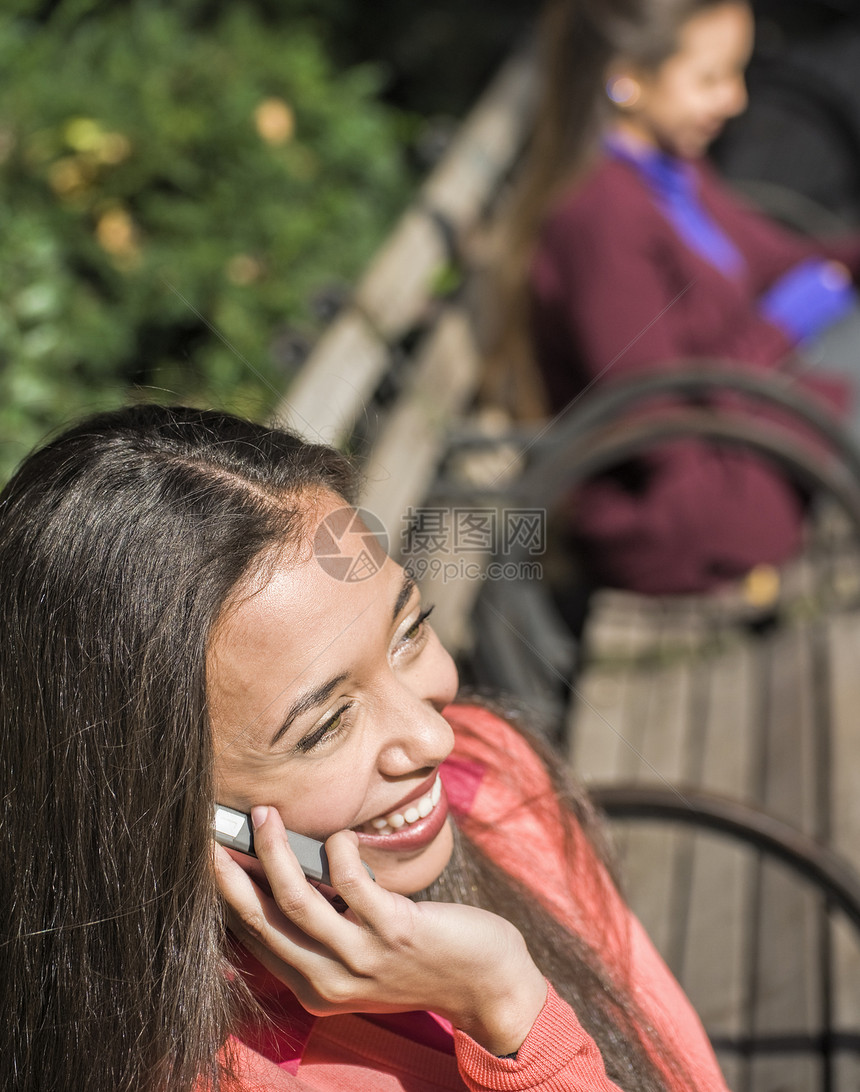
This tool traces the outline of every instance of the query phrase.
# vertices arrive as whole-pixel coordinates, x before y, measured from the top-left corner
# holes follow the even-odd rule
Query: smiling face
[[[726,0],[695,15],[682,26],[679,36],[679,48],[652,73],[622,64],[613,68],[612,77],[628,77],[638,88],[638,97],[623,110],[619,126],[633,137],[681,157],[694,158],[703,155],[729,118],[742,112],[747,102],[744,73],[751,55],[753,39],[753,17],[747,4],[738,0]]]
[[[453,747],[453,734],[439,711],[456,696],[457,676],[453,663],[424,618],[418,591],[403,569],[388,557],[372,577],[352,583],[337,579],[322,568],[308,546],[299,557],[278,564],[245,589],[217,627],[208,661],[208,692],[216,755],[216,789],[218,802],[247,812],[256,804],[274,805],[288,828],[321,840],[348,827],[358,831],[362,855],[383,887],[409,895],[436,879],[449,860],[452,844],[445,797],[436,769]],[[321,520],[344,505],[343,499],[327,492],[310,511],[308,544]],[[345,553],[364,544],[346,538],[340,544]]]

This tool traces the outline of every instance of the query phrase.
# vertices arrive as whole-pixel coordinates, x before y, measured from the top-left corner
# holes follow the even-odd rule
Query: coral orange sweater
[[[598,948],[609,969],[626,984],[662,1041],[681,1061],[698,1092],[725,1092],[725,1085],[704,1032],[683,993],[603,871],[579,826],[572,827],[572,858],[566,855],[559,807],[543,766],[526,743],[509,725],[484,709],[454,705],[445,712],[458,737],[454,753],[442,769],[446,788],[461,825],[487,853],[527,886],[561,922]],[[461,1032],[449,1030],[430,1014],[404,1014],[403,1018],[353,1015],[314,1018],[300,1008],[291,993],[248,958],[242,970],[252,975],[255,992],[272,1019],[267,1030],[244,1034],[235,1044],[245,1088],[265,1090],[317,1090],[321,1092],[521,1092],[618,1092],[606,1076],[600,1053],[570,1007],[549,987],[546,1003],[515,1059],[497,1059]]]

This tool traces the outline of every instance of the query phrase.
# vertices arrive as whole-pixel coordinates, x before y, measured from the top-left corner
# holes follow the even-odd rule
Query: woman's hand
[[[227,904],[230,929],[254,956],[291,989],[308,1012],[320,1015],[348,1012],[390,1012],[426,1009],[443,1016],[493,1054],[510,1054],[519,1048],[546,1000],[546,981],[531,959],[521,934],[506,920],[480,909],[452,904],[416,903],[375,885],[360,861],[357,835],[347,830],[334,835],[325,842],[333,886],[349,908],[340,914],[304,876],[290,848],[279,813],[270,806],[262,822],[256,808],[255,849],[272,893],[266,893],[222,847],[214,847],[218,883]]]

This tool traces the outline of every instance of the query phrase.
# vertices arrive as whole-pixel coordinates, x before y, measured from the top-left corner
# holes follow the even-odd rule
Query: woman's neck
[[[625,118],[619,118],[607,129],[607,136],[614,142],[618,143],[632,154],[644,154],[661,150],[655,139],[634,122]]]

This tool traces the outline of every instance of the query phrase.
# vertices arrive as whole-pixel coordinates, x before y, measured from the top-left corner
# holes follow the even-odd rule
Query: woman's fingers
[[[325,1009],[317,1003],[322,999],[311,983],[315,967],[326,961],[325,955],[314,951],[317,945],[282,916],[274,901],[257,889],[250,895],[243,887],[254,889],[256,885],[245,875],[245,886],[233,870],[241,873],[243,869],[219,847],[216,852],[216,868],[219,884],[226,900],[227,922],[231,932],[253,956],[277,978],[289,987],[308,1011],[323,1014]]]
[[[277,941],[281,948],[303,944],[310,947],[311,939],[283,914],[273,896],[264,891],[237,861],[222,847],[216,846],[214,859],[217,882],[228,908],[231,930],[243,941],[270,947]]]
[[[351,950],[357,944],[352,925],[362,913],[344,918],[342,913],[347,896],[361,906],[362,912],[367,904],[366,890],[376,888],[357,856],[357,839],[353,832],[342,832],[333,838],[333,882],[342,901],[336,907],[305,877],[289,843],[280,815],[275,808],[254,809],[256,859],[252,865],[258,876],[249,876],[247,865],[238,863],[227,853],[216,858],[219,886],[233,913],[230,927],[244,939],[252,938],[283,957],[285,940],[307,952],[339,958],[337,953]],[[295,949],[289,952],[295,959]]]
[[[216,846],[215,859],[219,885],[227,903],[231,929],[265,967],[291,988],[307,1010],[317,1014],[352,1011],[374,1012],[429,1008],[444,1015],[484,1044],[504,1045],[503,1054],[519,1045],[544,1001],[546,986],[519,933],[509,923],[485,911],[457,905],[416,904],[373,883],[360,861],[356,834],[345,830],[329,838],[326,844],[332,883],[351,908],[342,916],[307,882],[290,848],[279,814],[270,807],[255,828],[255,846],[273,894],[267,894],[224,849]]]
[[[308,890],[299,897],[292,889],[288,894],[266,895],[222,847],[216,847],[215,862],[219,886],[226,901],[230,929],[249,951],[278,978],[290,987],[308,1011],[321,1015],[336,1012],[378,1007],[379,1000],[372,988],[369,996],[367,977],[356,967],[361,965],[362,927],[343,918],[301,874],[299,882]],[[278,874],[271,882],[276,893],[285,880],[291,885],[294,878],[288,865],[279,858],[292,852],[275,838],[269,845],[255,847],[269,859],[278,860]],[[302,927],[288,917],[279,902],[303,920]]]
[[[386,912],[394,899],[391,893],[380,887],[374,882],[360,858],[358,835],[352,830],[343,830],[329,837],[326,842],[326,848],[332,885],[349,909],[351,920],[359,920],[363,922],[383,921]]]
[[[308,882],[289,844],[283,823],[276,809],[256,807],[251,811],[255,826],[254,833],[254,845],[256,856],[263,867],[275,901],[286,918],[304,931],[312,931],[322,908],[323,898]]]

